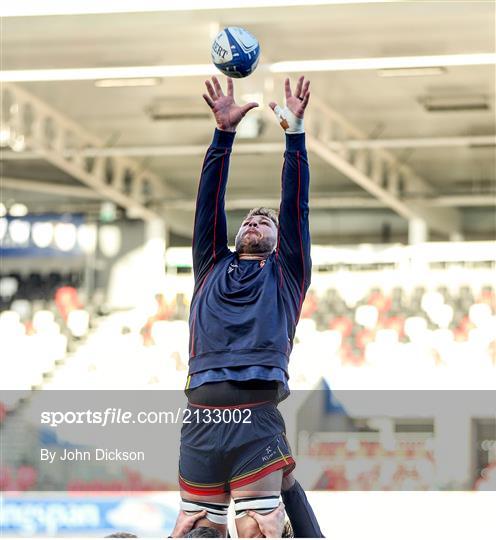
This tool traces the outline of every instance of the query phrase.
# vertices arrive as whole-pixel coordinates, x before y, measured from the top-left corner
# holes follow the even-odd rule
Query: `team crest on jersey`
[[[230,263],[229,266],[227,273],[229,274],[236,268],[238,268],[238,265],[236,264]]]
[[[265,260],[261,260],[259,264],[260,267],[263,268],[266,262]]]

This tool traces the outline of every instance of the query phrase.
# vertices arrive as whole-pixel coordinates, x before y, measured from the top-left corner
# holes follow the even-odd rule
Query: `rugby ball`
[[[260,53],[260,47],[257,39],[245,29],[238,27],[227,27],[220,32],[213,41],[211,51],[212,60],[215,66],[223,73],[229,77],[236,78],[243,78],[253,73],[258,64]]]

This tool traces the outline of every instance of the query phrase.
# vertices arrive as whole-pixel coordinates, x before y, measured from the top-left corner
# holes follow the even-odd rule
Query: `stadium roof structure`
[[[283,77],[304,74],[311,79],[312,98],[305,124],[311,163],[311,223],[313,240],[319,243],[343,243],[407,241],[409,221],[425,221],[431,239],[489,240],[495,237],[496,124],[495,119],[495,4],[491,2],[309,2],[269,2],[242,3],[238,9],[222,9],[222,2],[203,2],[186,10],[139,11],[139,6],[124,13],[51,14],[7,13],[2,24],[2,84],[1,167],[3,204],[22,202],[33,212],[81,212],[98,217],[102,201],[113,201],[126,217],[141,219],[165,218],[176,244],[186,243],[192,231],[193,211],[202,159],[215,125],[202,98],[204,79],[216,72],[210,62],[210,43],[221,27],[244,26],[260,39],[263,59],[255,74],[234,84],[239,101],[256,99],[264,105],[245,119],[233,152],[227,201],[232,234],[242,214],[255,205],[278,206],[283,145],[280,129],[266,106],[271,99],[281,102]]]

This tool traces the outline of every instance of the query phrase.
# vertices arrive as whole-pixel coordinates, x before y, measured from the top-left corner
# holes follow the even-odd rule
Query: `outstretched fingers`
[[[215,101],[217,98],[216,92],[215,91],[210,81],[206,79],[205,83],[208,93],[210,97],[211,101]]]
[[[219,80],[218,81],[217,77],[213,76],[212,79],[214,86],[216,92],[218,97],[220,97],[224,96]]]
[[[286,78],[285,81],[285,95],[286,99],[290,98],[292,96],[290,82],[289,78]]]
[[[241,107],[241,113],[243,117],[247,114],[250,110],[259,106],[259,104],[255,102],[251,102],[246,104]]]
[[[214,108],[214,103],[210,97],[206,94],[203,94],[203,97],[209,107],[212,109]]]
[[[310,81],[307,80],[303,85],[303,86],[300,97],[299,98],[301,102],[300,110],[303,112],[308,104],[310,96],[309,85],[310,87]]]
[[[294,96],[298,98],[302,97],[302,87],[304,79],[304,77],[302,76],[300,76],[297,83],[295,92]]]
[[[305,95],[303,99],[302,98],[301,106],[302,110],[305,110],[308,104],[310,96],[310,92],[308,91]]]
[[[309,91],[310,81],[308,80],[304,83],[301,94],[300,95],[301,98],[304,98],[306,94]],[[303,76],[302,78],[301,77],[303,83]]]
[[[232,78],[228,77],[227,80],[227,92],[228,96],[233,97],[234,97],[234,93],[233,84]]]

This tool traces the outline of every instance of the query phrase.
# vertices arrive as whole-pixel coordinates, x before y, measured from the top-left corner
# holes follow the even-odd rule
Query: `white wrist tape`
[[[296,134],[297,133],[304,133],[304,123],[302,118],[299,118],[295,115],[286,107],[283,109],[277,105],[275,106],[274,112],[279,121],[282,128],[288,133]]]

